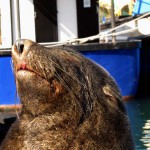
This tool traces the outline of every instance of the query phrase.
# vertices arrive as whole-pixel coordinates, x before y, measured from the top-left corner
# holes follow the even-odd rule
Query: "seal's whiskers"
[[[78,82],[80,85],[84,86],[84,84],[83,84],[76,78],[72,76],[63,69],[55,62],[52,60],[51,60],[55,65],[55,67],[59,68],[62,72],[63,70],[63,72],[74,80]]]
[[[78,105],[80,107],[82,106],[79,104],[77,96],[73,91],[61,77],[59,74],[55,73],[55,77],[61,82],[66,89],[68,91],[73,95],[76,100],[76,101],[77,102],[73,101],[74,103],[75,108],[76,106],[76,102]],[[80,108],[81,109],[83,111],[82,109]],[[84,113],[85,112],[83,112],[83,113]]]

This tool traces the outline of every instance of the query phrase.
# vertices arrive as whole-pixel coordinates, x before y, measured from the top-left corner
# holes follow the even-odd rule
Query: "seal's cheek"
[[[18,70],[16,74],[16,84],[19,96],[22,102],[25,100],[25,101],[31,99],[34,101],[33,99],[35,99],[37,101],[43,102],[46,101],[55,101],[59,99],[58,97],[62,98],[61,97],[66,91],[62,83],[54,79],[50,81],[50,82],[33,72],[26,70]]]
[[[57,98],[65,92],[65,88],[64,87],[59,81],[55,80],[53,80],[50,84],[50,90],[53,91],[53,96],[57,97]]]

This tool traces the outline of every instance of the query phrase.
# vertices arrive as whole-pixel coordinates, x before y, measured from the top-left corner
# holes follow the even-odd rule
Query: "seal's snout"
[[[30,68],[28,64],[29,60],[29,55],[30,49],[34,42],[30,41],[32,40],[19,39],[21,40],[17,40],[12,47],[12,61],[14,66],[14,70],[16,71],[21,70],[33,70],[28,68]]]
[[[19,53],[19,56],[24,55],[26,55],[29,51],[31,47],[34,43],[33,41],[25,39],[19,39],[21,40],[17,40],[14,44],[12,48],[12,55],[14,52],[17,56]]]

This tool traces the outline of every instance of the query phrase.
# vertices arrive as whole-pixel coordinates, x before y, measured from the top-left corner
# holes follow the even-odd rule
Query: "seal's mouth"
[[[35,72],[31,67],[30,68],[24,60],[23,62],[21,62],[16,66],[16,70],[17,72],[22,70],[31,72]]]
[[[24,61],[21,62],[17,64],[16,65],[16,69],[17,77],[20,76],[21,78],[22,74],[24,76],[25,75],[30,76],[33,75],[31,76],[35,75],[33,76],[38,76],[42,78],[44,78],[41,74],[37,73],[39,72],[35,70],[31,67]]]

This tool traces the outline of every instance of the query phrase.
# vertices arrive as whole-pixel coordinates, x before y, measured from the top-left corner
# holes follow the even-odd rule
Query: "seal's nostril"
[[[24,40],[22,38],[21,40],[17,40],[15,44],[20,55],[23,51],[24,49]]]
[[[19,48],[18,49],[19,53],[22,53],[24,48],[24,44],[21,44]]]

